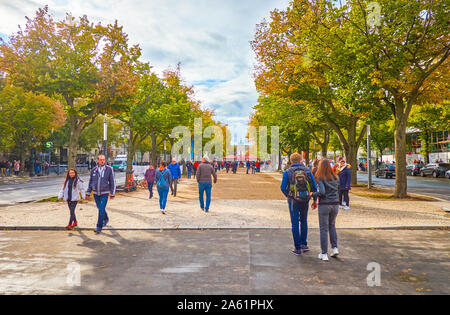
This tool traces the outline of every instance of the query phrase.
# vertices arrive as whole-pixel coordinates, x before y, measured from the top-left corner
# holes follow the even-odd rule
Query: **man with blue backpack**
[[[159,195],[159,199],[160,207],[162,214],[165,214],[165,209],[167,201],[169,189],[172,178],[172,177],[171,173],[169,169],[167,169],[167,163],[163,161],[163,163],[162,161],[160,167],[156,172],[155,177],[157,189]]]
[[[306,168],[299,153],[293,153],[290,158],[291,166],[283,173],[283,177],[280,189],[287,198],[290,212],[293,236],[295,248],[292,252],[295,255],[300,256],[304,252],[308,252],[307,239],[308,229],[307,220],[309,203],[311,196],[311,192],[317,192],[317,187],[312,172]],[[317,197],[314,197],[314,202],[312,206],[314,209],[317,205]],[[299,223],[300,222],[301,226],[299,229]]]

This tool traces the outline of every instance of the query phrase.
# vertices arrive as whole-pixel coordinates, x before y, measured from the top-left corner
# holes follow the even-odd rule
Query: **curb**
[[[238,227],[234,226],[218,227],[188,227],[162,227],[140,228],[104,228],[103,231],[200,231],[209,230],[213,231],[226,230],[290,230],[290,227]],[[0,226],[0,231],[70,231],[74,232],[79,231],[92,231],[96,228],[79,228],[72,230],[68,230],[64,227],[48,226],[49,227],[17,226]],[[339,230],[370,230],[374,231],[379,230],[391,230],[395,231],[400,230],[443,230],[447,231],[450,230],[450,226],[399,226],[397,227],[378,227],[356,228],[336,228]],[[308,229],[312,230],[319,230],[319,228],[315,227]]]

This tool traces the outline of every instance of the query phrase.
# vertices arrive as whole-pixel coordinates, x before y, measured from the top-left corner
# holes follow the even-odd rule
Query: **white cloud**
[[[94,0],[0,0],[0,33],[10,34],[17,31],[17,24],[25,25],[25,16],[32,17],[37,8],[48,4],[51,12],[57,19],[64,19],[66,11],[75,16],[87,15],[91,22],[113,23],[116,18],[120,25],[124,25],[124,31],[129,34],[130,42],[139,44],[143,50],[143,57],[159,72],[170,66],[175,66],[180,60],[182,64],[182,75],[189,84],[196,83],[197,98],[207,107],[216,110],[216,118],[228,123],[239,121],[245,124],[257,97],[252,75],[254,57],[249,43],[253,38],[257,23],[261,22],[275,7],[285,8],[290,0],[135,0],[114,0],[110,1]]]

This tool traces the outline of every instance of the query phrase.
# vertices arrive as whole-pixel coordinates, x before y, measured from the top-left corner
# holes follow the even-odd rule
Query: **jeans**
[[[106,207],[108,200],[109,195],[99,195],[101,196],[94,195],[94,199],[96,203],[99,213],[97,225],[97,229],[100,230],[102,229],[106,222],[107,221],[109,220],[106,211]]]
[[[154,182],[147,182],[147,187],[149,191],[150,195],[150,198],[154,197],[153,196],[153,188]]]
[[[75,210],[78,202],[76,201],[68,201],[68,205],[70,212],[70,216],[69,225],[71,225],[76,221],[77,221],[75,213]]]
[[[347,190],[339,190],[339,202],[341,206],[342,204],[342,200],[344,199],[346,206],[350,206],[349,203],[349,191]]]
[[[199,191],[199,198],[201,209],[204,209],[205,211],[209,211],[209,209],[211,201],[211,197],[212,183],[208,182],[203,182],[205,183],[198,183]],[[206,206],[205,208],[204,199],[204,192],[206,192]]]
[[[169,188],[163,189],[158,188],[157,190],[159,195],[159,199],[160,207],[161,210],[165,210],[166,205],[169,191]]]
[[[188,169],[187,170],[187,178],[190,179],[191,179],[191,173],[192,171]]]
[[[249,167],[247,167],[246,172],[246,174],[249,174]]]
[[[339,210],[339,205],[321,205],[319,204],[318,208],[320,231],[320,240],[321,244],[322,254],[326,254],[328,250],[328,235],[329,235],[332,248],[337,248],[337,235],[335,223]]]
[[[307,239],[308,229],[307,218],[308,214],[309,202],[299,203],[292,200],[288,201],[289,206],[291,221],[292,229],[292,233],[296,250],[301,250],[301,247],[307,245]],[[299,224],[301,226],[299,229]]]
[[[172,194],[175,198],[176,195],[177,189],[177,184],[178,180],[177,178],[173,178],[170,183],[170,189],[172,193]]]

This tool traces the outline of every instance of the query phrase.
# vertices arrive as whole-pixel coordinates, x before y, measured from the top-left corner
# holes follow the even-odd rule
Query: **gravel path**
[[[144,189],[128,194],[120,194],[108,203],[107,209],[110,220],[110,227],[123,229],[132,228],[259,228],[290,228],[290,221],[287,204],[279,189],[281,176],[275,173],[267,174],[246,175],[242,169],[236,175],[223,172],[219,173],[219,183],[213,187],[213,200],[209,214],[205,214],[199,207],[197,186],[194,180],[184,179],[178,186],[179,192],[176,198],[169,196],[166,215],[162,215],[159,209],[158,196],[151,200],[148,199],[148,192]],[[450,215],[439,209],[447,203],[440,202],[375,200],[351,195],[351,211],[340,211],[337,221],[338,228],[364,228],[418,226],[437,226],[446,227],[450,226]],[[0,227],[61,227],[67,224],[69,217],[68,206],[63,202],[48,202],[15,205],[0,208]],[[97,220],[96,203],[92,200],[78,205],[76,214],[80,228],[94,228]],[[309,227],[318,228],[317,210],[310,210]]]

